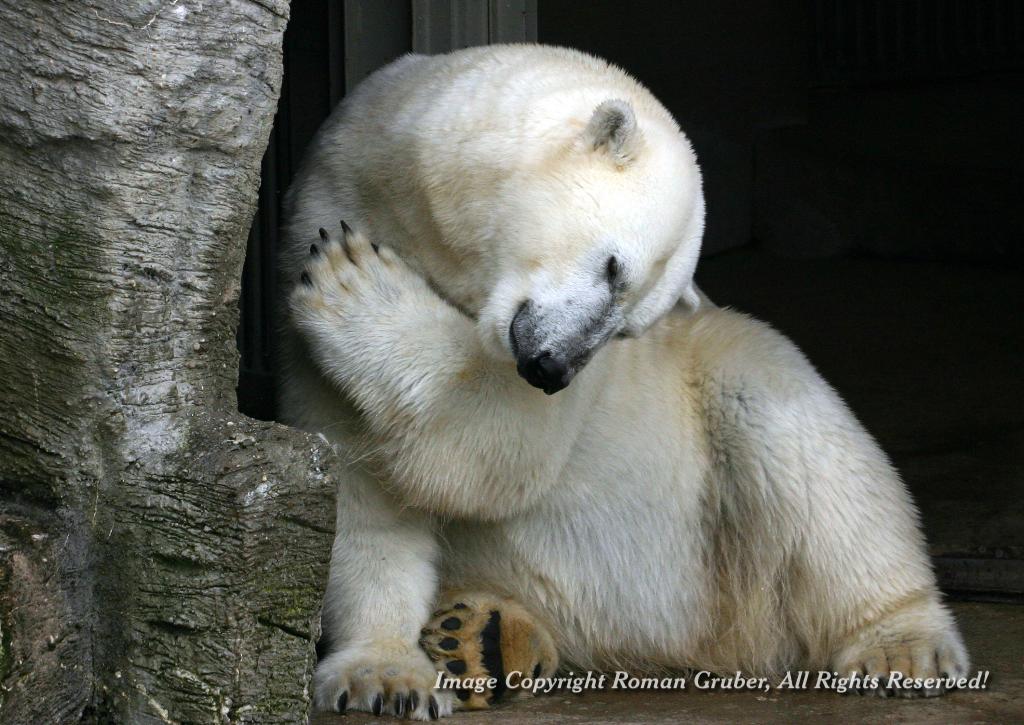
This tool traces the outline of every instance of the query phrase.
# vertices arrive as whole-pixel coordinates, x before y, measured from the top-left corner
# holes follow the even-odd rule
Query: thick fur
[[[380,691],[387,707],[409,709],[403,694],[433,679],[433,666],[416,644],[442,586],[494,593],[521,602],[550,633],[562,660],[578,668],[629,668],[636,672],[691,667],[774,675],[794,666],[880,675],[896,668],[916,677],[967,672],[967,659],[955,624],[940,600],[913,505],[884,454],[793,344],[761,322],[711,304],[691,283],[703,228],[703,201],[696,159],[673,119],[642,86],[613,66],[573,51],[532,46],[495,46],[435,57],[407,56],[370,77],[336,110],[319,134],[291,191],[284,264],[291,303],[283,350],[287,369],[280,403],[287,421],[335,440],[351,464],[339,487],[337,535],[323,614],[334,652],[319,664],[315,683],[318,706],[374,709]],[[553,347],[570,338],[585,347],[568,388],[550,397],[518,377],[510,330],[526,299],[535,303],[530,344]],[[459,703],[437,691],[434,713],[421,696],[413,717],[446,714]],[[601,277],[611,255],[616,258],[614,280]],[[342,238],[340,218],[357,231]],[[330,228],[330,241],[317,238],[317,227]]]

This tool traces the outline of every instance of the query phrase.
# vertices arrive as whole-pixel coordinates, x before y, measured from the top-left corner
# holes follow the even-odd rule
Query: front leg
[[[307,342],[314,361],[323,374],[355,402],[367,421],[366,457],[402,501],[434,512],[492,518],[510,515],[528,505],[554,481],[567,456],[579,425],[570,396],[546,397],[517,378],[512,361],[502,362],[487,357],[471,320],[443,300],[391,250],[379,246],[345,226],[340,243],[321,230],[321,244],[312,246],[307,265],[291,297],[292,320]]]
[[[428,621],[437,588],[438,545],[434,528],[427,516],[397,505],[366,472],[353,468],[346,473],[339,488],[336,531],[322,616],[330,653],[318,662],[314,677],[314,698],[318,710],[341,712],[357,710],[427,721],[448,715],[458,703],[452,692],[435,688],[438,671],[418,644],[421,627]]]

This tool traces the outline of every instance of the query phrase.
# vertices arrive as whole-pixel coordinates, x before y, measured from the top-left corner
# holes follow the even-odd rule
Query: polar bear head
[[[513,359],[523,379],[550,394],[565,388],[611,337],[639,335],[671,308],[696,309],[700,298],[692,282],[703,235],[704,205],[700,172],[691,145],[669,113],[644,88],[621,73],[622,99],[589,90],[576,95],[556,94],[528,99],[500,122],[464,130],[453,123],[448,134],[431,134],[410,165],[395,165],[390,154],[372,170],[387,169],[388,184],[371,184],[358,195],[378,202],[363,218],[375,218],[380,233],[451,303],[475,319],[483,347],[498,360]]]
[[[550,394],[563,389],[611,336],[637,336],[678,302],[695,310],[699,298],[692,281],[703,233],[704,207],[700,173],[689,142],[663,108],[639,118],[630,102],[610,98],[598,104],[585,122],[577,122],[570,138],[554,143],[555,150],[533,157],[501,184],[491,203],[496,208],[495,249],[487,250],[489,289],[483,292],[477,318],[481,335],[494,354],[514,357],[520,374],[530,384]]]

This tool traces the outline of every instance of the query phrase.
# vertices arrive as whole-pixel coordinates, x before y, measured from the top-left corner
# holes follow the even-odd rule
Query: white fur
[[[386,248],[378,257],[357,234],[354,265],[337,256],[314,269],[313,285],[294,292],[284,346],[287,368],[281,402],[286,420],[337,441],[352,463],[338,493],[338,529],[323,617],[338,652],[319,666],[316,684],[319,706],[330,708],[341,690],[374,668],[423,679],[431,665],[412,650],[441,584],[512,595],[548,625],[564,660],[578,667],[628,666],[638,671],[689,666],[775,675],[789,667],[826,667],[849,671],[965,672],[968,661],[954,623],[939,599],[912,502],[882,452],[793,344],[763,324],[711,304],[692,285],[704,220],[699,170],[688,142],[661,104],[621,70],[574,51],[533,46],[492,46],[435,57],[407,56],[370,77],[335,112],[320,133],[291,191],[285,267],[289,284],[297,279],[319,226],[335,232],[340,218]],[[518,378],[508,341],[509,323],[524,298],[586,315],[595,276],[610,253],[624,263],[619,329],[630,337],[608,341],[565,390],[549,397]],[[611,100],[635,113],[635,138],[593,144],[593,111]]]

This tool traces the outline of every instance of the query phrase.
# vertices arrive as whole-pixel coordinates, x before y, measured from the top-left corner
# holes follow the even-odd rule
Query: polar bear
[[[283,263],[288,301],[281,408],[286,421],[334,440],[349,463],[339,487],[336,536],[322,618],[331,648],[314,675],[316,706],[435,719],[462,707],[485,707],[507,684],[449,689],[437,673],[546,676],[563,667],[642,673],[691,668],[777,677],[789,668],[827,669],[864,678],[862,686],[886,694],[891,671],[916,678],[961,677],[969,665],[955,622],[940,600],[913,504],[883,452],[793,344],[768,326],[708,301],[692,281],[703,234],[704,204],[696,156],[673,118],[639,82],[604,61],[572,50],[524,45],[475,48],[435,57],[408,55],[372,75],[343,102],[321,129],[290,192]],[[928,680],[909,693],[938,694],[947,683]]]

